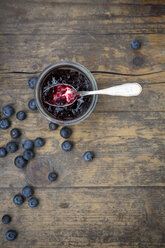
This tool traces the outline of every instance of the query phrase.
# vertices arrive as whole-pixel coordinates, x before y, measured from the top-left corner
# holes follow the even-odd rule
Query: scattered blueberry
[[[131,48],[135,50],[139,49],[141,46],[141,44],[139,40],[133,40],[131,43]]]
[[[32,150],[28,149],[29,150],[25,150],[23,153],[23,155],[24,159],[29,160],[31,160],[34,156],[34,152]]]
[[[24,200],[24,197],[20,194],[18,194],[14,196],[13,201],[16,205],[20,205],[23,204]]]
[[[31,197],[33,195],[34,191],[33,187],[31,186],[25,186],[22,190],[22,194],[24,197],[25,198]]]
[[[28,104],[29,109],[33,110],[37,110],[37,108],[36,104],[35,99],[31,99]]]
[[[58,124],[51,122],[49,124],[49,129],[52,130],[52,131],[57,129],[58,128]]]
[[[2,222],[3,224],[7,224],[10,223],[11,219],[12,218],[8,215],[4,215],[2,218]]]
[[[16,239],[17,235],[17,232],[14,230],[8,230],[6,233],[6,238],[8,241],[12,241]]]
[[[14,108],[12,106],[8,105],[6,107],[5,105],[2,109],[2,113],[7,117],[11,117],[14,113]]]
[[[14,163],[16,167],[21,169],[25,167],[27,164],[27,160],[25,160],[23,156],[17,156],[14,161]]]
[[[56,181],[58,176],[59,175],[55,172],[51,172],[50,174],[49,172],[48,178],[51,182]]]
[[[88,151],[84,153],[83,157],[86,162],[89,162],[93,160],[94,156],[93,152],[89,151]]]
[[[31,140],[25,140],[22,145],[24,149],[33,149],[34,146],[34,142]]]
[[[5,157],[7,154],[7,152],[5,148],[4,147],[0,147],[0,157]]]
[[[0,128],[3,129],[8,129],[9,128],[11,124],[9,120],[7,118],[3,118],[1,119],[0,120]]]
[[[21,133],[20,133],[19,129],[15,128],[11,130],[10,133],[11,137],[15,139],[19,137],[20,137]]]
[[[39,137],[38,139],[37,137],[34,141],[35,148],[36,147],[41,147],[45,144],[45,140],[44,139]]]
[[[35,77],[31,77],[28,82],[29,87],[32,89],[34,89],[35,85],[37,81],[37,77],[33,76]]]
[[[23,120],[26,118],[26,113],[23,111],[19,111],[18,113],[17,111],[16,117],[17,119],[22,121]]]
[[[71,135],[71,129],[68,127],[63,127],[60,131],[60,135],[64,138],[66,139],[70,137]]]
[[[38,203],[39,203],[37,198],[33,197],[29,199],[28,202],[29,207],[33,208],[37,207]]]
[[[18,149],[18,144],[16,142],[12,141],[11,141],[7,143],[6,148],[7,152],[9,153],[13,153],[17,151]]]
[[[69,141],[64,141],[61,146],[63,150],[67,152],[67,151],[71,151],[73,146],[71,142]]]

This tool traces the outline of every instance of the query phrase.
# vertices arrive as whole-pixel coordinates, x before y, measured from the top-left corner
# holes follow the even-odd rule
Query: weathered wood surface
[[[130,248],[134,247],[139,248],[143,248],[147,247],[151,248],[155,247],[162,248],[165,241],[164,224],[165,226],[164,209],[164,189],[159,187],[148,188],[144,187],[135,188],[129,187],[96,188],[78,188],[73,190],[72,188],[60,189],[54,187],[48,190],[41,188],[37,189],[35,195],[39,197],[40,203],[37,209],[29,209],[26,202],[22,207],[13,207],[12,198],[15,192],[19,191],[19,188],[1,189],[0,194],[1,212],[6,212],[6,206],[4,200],[8,205],[8,211],[13,215],[13,220],[10,226],[17,229],[19,233],[18,239],[11,243],[6,243],[3,233],[6,228],[5,226],[1,232],[1,247],[8,248],[15,247],[19,248],[28,247],[44,248],[61,247],[89,247],[100,248],[119,247]]]
[[[165,1],[133,1],[129,0],[111,1],[96,1],[90,0],[78,1],[46,1],[41,0],[29,1],[21,1],[1,0],[0,7],[0,107],[8,103],[14,104],[16,111],[25,110],[28,116],[26,121],[21,122],[12,117],[12,127],[20,127],[22,134],[20,143],[26,138],[34,139],[39,136],[46,138],[46,146],[36,151],[36,156],[23,171],[18,169],[13,164],[14,157],[23,152],[21,145],[19,151],[0,160],[0,215],[8,213],[13,217],[10,225],[0,225],[0,248],[26,248],[83,247],[106,248],[112,247],[133,248],[161,248],[165,247],[165,108],[165,58],[164,54],[165,40]],[[142,84],[143,92],[139,97],[128,98],[100,96],[95,110],[87,120],[77,125],[71,127],[73,132],[71,139],[74,143],[74,148],[72,152],[68,153],[63,152],[60,147],[63,140],[59,134],[60,128],[52,133],[48,128],[48,121],[37,112],[30,111],[27,106],[28,101],[33,97],[33,92],[27,85],[28,78],[33,75],[38,75],[47,65],[60,60],[69,60],[81,63],[92,71],[100,89],[123,83],[137,81]],[[19,208],[13,205],[12,198],[24,186],[29,183],[35,186],[35,195],[41,200],[38,208],[32,210],[28,208],[27,202]],[[19,237],[12,243],[6,242],[4,234],[8,228],[13,228],[19,231]],[[86,149],[94,151],[96,157],[91,163],[87,164],[81,158]],[[140,51],[131,51],[130,46],[130,41],[135,38],[141,39],[142,45]],[[10,139],[9,130],[0,130],[0,146],[5,145]],[[56,170],[59,174],[58,182],[50,183],[47,177],[51,170]]]
[[[94,35],[89,33],[86,35],[51,35],[47,36],[35,35],[0,35],[1,44],[0,51],[1,59],[0,72],[40,72],[50,64],[60,60],[69,60],[81,63],[87,67],[90,71],[102,71],[123,74],[137,75],[164,72],[165,68],[164,60],[165,56],[164,48],[165,46],[165,34],[150,34],[145,36],[143,35],[124,34],[102,35]],[[131,51],[130,43],[134,38],[141,40],[142,46],[139,51]]]
[[[146,0],[142,1],[134,0],[115,1],[115,0],[109,2],[105,0],[100,1],[96,0],[95,1],[91,0],[83,1],[85,0],[54,1],[50,0],[45,2],[44,0],[24,1],[20,0],[14,1],[10,0],[6,1],[4,0],[0,2],[0,15],[1,31],[6,34],[28,34],[33,35],[46,34],[67,34],[71,35],[78,34],[86,34],[89,32],[97,34],[126,33],[164,33],[165,11],[165,3],[161,0],[158,1],[154,0],[150,1]]]

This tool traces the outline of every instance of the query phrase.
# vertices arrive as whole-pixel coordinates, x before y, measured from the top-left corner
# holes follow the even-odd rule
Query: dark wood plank
[[[117,85],[129,82],[138,82],[142,84],[143,90],[142,94],[137,97],[129,97],[131,98],[121,97],[99,96],[98,102],[94,112],[104,112],[127,111],[165,111],[165,100],[164,102],[165,94],[165,72],[142,76],[128,76],[118,75],[99,73],[93,73],[94,76],[98,84],[99,89]],[[19,110],[23,108],[29,111],[27,106],[29,99],[33,98],[34,94],[32,90],[28,88],[28,79],[34,74],[5,74],[1,75],[0,94],[0,106],[10,103],[14,104],[15,108]]]
[[[46,1],[42,0],[36,1],[26,1],[18,0],[15,2],[11,0],[1,0],[0,5],[0,14],[1,32],[8,34],[29,34],[33,33],[35,35],[44,34],[86,34],[89,32],[93,34],[126,33],[164,33],[165,13],[165,8],[164,1],[119,1],[91,1],[93,0],[85,1]]]
[[[81,35],[55,35],[43,36],[23,35],[19,36],[11,35],[0,35],[1,44],[0,49],[1,61],[0,68],[0,72],[31,72],[41,71],[50,64],[56,62],[56,61],[69,60],[81,63],[90,70],[95,71],[101,71],[112,72],[122,74],[130,74],[136,75],[147,74],[164,71],[165,67],[163,50],[164,46],[165,34],[136,35],[129,34],[127,35],[122,35],[118,34],[114,35],[103,35],[101,36],[89,34],[85,36]],[[138,51],[133,51],[130,47],[130,43],[135,37],[142,41],[142,48]]]
[[[19,235],[16,241],[8,243],[3,236],[8,228],[5,224],[1,229],[0,235],[1,239],[1,247],[8,248],[36,247],[37,248],[70,247],[84,247],[107,248],[111,247],[138,248],[160,248],[165,247],[165,214],[164,210],[165,204],[165,189],[160,187],[146,188],[123,187],[119,188],[113,188],[69,189],[49,189],[49,191],[42,189],[36,189],[35,194],[40,199],[40,205],[35,209],[29,209],[26,202],[20,207],[13,206],[12,199],[15,193],[19,192],[20,188],[14,189],[0,190],[0,214],[9,213],[14,218],[10,227],[19,231]]]

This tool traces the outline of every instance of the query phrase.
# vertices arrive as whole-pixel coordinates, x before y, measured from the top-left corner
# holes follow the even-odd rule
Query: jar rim
[[[72,120],[62,121],[52,117],[45,111],[41,103],[40,96],[40,86],[43,79],[50,71],[56,68],[63,68],[65,67],[75,69],[79,71],[85,75],[87,77],[91,84],[92,88],[92,90],[96,90],[98,89],[97,84],[94,77],[90,71],[87,68],[80,64],[76,62],[68,61],[62,61],[52,64],[43,70],[38,79],[35,86],[35,98],[37,106],[42,115],[46,117],[50,122],[52,122],[56,123],[60,125],[73,125],[78,123],[86,119],[93,111],[96,105],[98,97],[97,95],[93,95],[93,98],[91,103],[87,111],[81,116],[77,118]]]

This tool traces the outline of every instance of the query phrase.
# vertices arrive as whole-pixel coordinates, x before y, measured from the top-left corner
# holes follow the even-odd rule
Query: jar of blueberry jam
[[[78,91],[84,91],[97,90],[97,85],[95,80],[93,76],[90,71],[80,64],[72,62],[58,62],[52,65],[51,65],[42,72],[36,84],[35,91],[35,95],[37,106],[41,113],[50,121],[56,123],[60,125],[72,125],[80,122],[84,120],[91,114],[95,107],[97,100],[97,95],[88,96],[82,97],[78,97],[74,103],[68,106],[63,107],[61,106],[52,106],[48,104],[45,100],[45,93],[48,88],[59,85],[70,85],[74,87]]]

